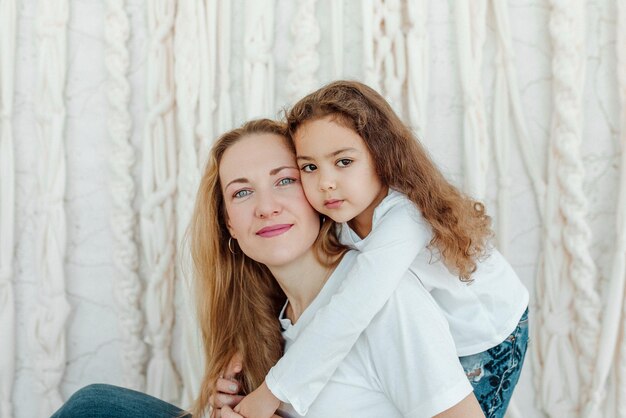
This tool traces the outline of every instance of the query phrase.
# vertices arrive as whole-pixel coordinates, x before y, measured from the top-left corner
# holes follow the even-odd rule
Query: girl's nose
[[[336,185],[334,181],[332,179],[324,178],[322,179],[321,179],[319,183],[319,187],[321,191],[331,191],[336,189]]]

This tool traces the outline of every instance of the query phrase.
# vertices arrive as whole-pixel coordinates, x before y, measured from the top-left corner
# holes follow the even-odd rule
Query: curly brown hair
[[[420,209],[425,219],[432,226],[433,236],[428,247],[432,251],[437,250],[445,265],[463,281],[469,282],[479,260],[488,253],[489,241],[493,234],[491,228],[491,218],[487,215],[483,204],[464,194],[447,180],[433,162],[423,146],[400,119],[382,96],[365,84],[354,81],[335,81],[306,96],[295,104],[287,113],[287,125],[291,139],[303,124],[329,116],[336,122],[354,130],[364,141],[374,161],[376,171],[383,184],[404,194]]]

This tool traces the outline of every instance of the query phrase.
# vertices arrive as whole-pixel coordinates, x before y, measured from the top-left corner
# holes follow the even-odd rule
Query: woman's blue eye
[[[307,164],[301,167],[301,171],[310,173],[311,172],[315,171],[318,168],[313,164]]]
[[[293,178],[282,178],[278,183],[278,185],[285,185],[294,183],[296,180]]]
[[[346,167],[350,165],[353,161],[354,160],[348,159],[340,159],[342,160],[338,160],[336,164],[341,167]]]
[[[238,191],[233,195],[233,197],[238,198],[242,198],[250,194],[252,192],[249,190],[244,190],[246,189]]]

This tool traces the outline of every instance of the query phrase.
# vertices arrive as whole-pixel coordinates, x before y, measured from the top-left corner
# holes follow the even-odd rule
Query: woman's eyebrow
[[[326,155],[325,158],[330,158],[342,153],[347,152],[359,152],[356,148],[350,147],[346,147],[332,152]],[[300,155],[295,158],[298,160],[308,160],[310,161],[315,160],[311,157],[303,155]]]
[[[230,186],[235,183],[249,183],[249,180],[246,178],[238,178],[229,182],[224,188],[225,191],[229,186]]]
[[[284,169],[291,169],[298,170],[298,168],[294,166],[281,166],[270,170],[269,174],[271,175],[275,175]]]

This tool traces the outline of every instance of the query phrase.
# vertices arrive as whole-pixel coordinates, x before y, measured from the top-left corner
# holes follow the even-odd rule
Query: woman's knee
[[[92,417],[98,417],[100,413],[107,411],[106,405],[116,391],[122,389],[111,385],[103,384],[91,384],[80,389],[71,396],[67,401],[51,418]]]

